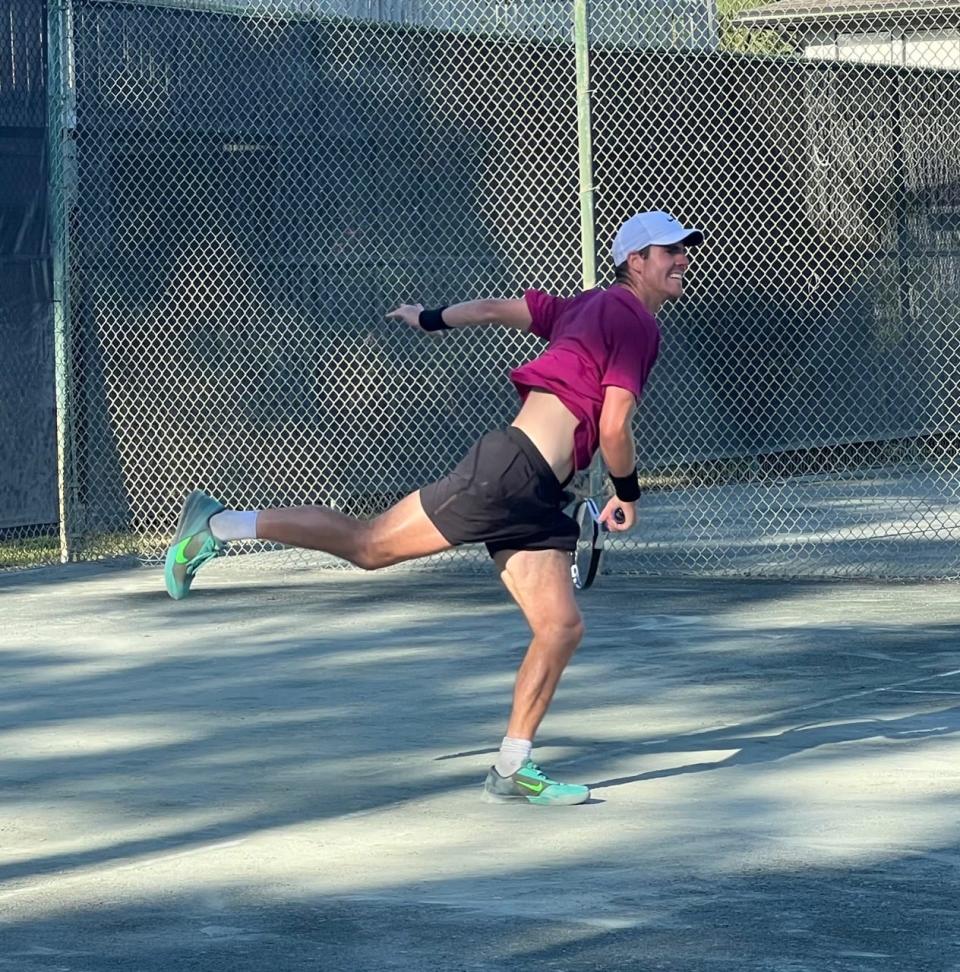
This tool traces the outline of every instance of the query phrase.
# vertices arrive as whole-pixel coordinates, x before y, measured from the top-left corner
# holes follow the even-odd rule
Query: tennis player
[[[412,493],[375,519],[364,521],[321,506],[232,511],[200,491],[187,496],[165,567],[166,588],[173,599],[186,597],[198,568],[222,552],[229,540],[258,539],[323,551],[370,570],[434,554],[465,543],[484,542],[503,581],[529,624],[533,637],[517,674],[506,736],[483,785],[483,799],[494,802],[524,801],[539,805],[575,805],[589,799],[588,787],[551,780],[532,759],[532,743],[564,670],[583,637],[584,627],[570,578],[570,562],[579,534],[576,523],[562,511],[573,497],[563,489],[576,471],[587,469],[598,446],[616,493],[600,512],[611,532],[629,531],[635,524],[639,489],[631,422],[645,383],[658,354],[660,334],[655,317],[665,302],[681,297],[690,248],[703,242],[702,232],[685,227],[663,211],[634,214],[619,228],[612,246],[615,283],[563,299],[532,289],[518,299],[480,299],[428,311],[418,304],[402,304],[386,316],[419,331],[447,331],[475,325],[499,325],[534,333],[548,342],[543,354],[510,373],[523,404],[510,426],[482,436],[449,475]]]

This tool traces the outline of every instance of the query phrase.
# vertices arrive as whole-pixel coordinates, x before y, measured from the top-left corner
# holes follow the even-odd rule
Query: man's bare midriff
[[[511,424],[526,434],[553,470],[560,482],[564,482],[573,470],[574,436],[579,421],[555,395],[541,390],[531,390],[517,416]]]

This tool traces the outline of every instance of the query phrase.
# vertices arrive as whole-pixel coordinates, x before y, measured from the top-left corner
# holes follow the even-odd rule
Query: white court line
[[[603,751],[603,758],[635,752],[637,746],[650,746],[710,733],[734,729],[760,723],[794,713],[806,711],[840,702],[880,693],[892,691],[927,681],[960,675],[960,668],[950,671],[912,678],[904,681],[849,693],[831,698],[773,711],[747,719],[698,729],[668,737],[639,743],[630,743],[616,749]],[[596,759],[596,753],[586,753],[567,759],[551,759],[550,766],[569,766],[588,759]],[[923,693],[914,694],[960,694],[947,692]]]
[[[760,722],[791,713],[805,711],[819,707],[883,692],[891,691],[897,689],[935,679],[944,678],[960,675],[960,669],[955,669],[947,672],[924,676],[920,676],[890,685],[866,689],[819,701],[774,711],[765,715],[732,723],[682,734],[673,738],[681,738],[686,735],[691,735]]]
[[[940,690],[925,690],[902,689],[896,690],[900,694],[936,695],[953,696],[960,696],[960,691]]]
[[[94,865],[87,865],[72,875],[63,876],[62,872],[43,876],[33,883],[11,890],[0,892],[0,901],[25,894],[34,893],[41,890],[46,886],[55,886],[59,888],[66,884],[74,884],[94,878],[99,879],[108,874],[140,869],[195,855],[237,846],[246,842],[246,837],[230,841],[226,841],[125,863],[102,866]]]

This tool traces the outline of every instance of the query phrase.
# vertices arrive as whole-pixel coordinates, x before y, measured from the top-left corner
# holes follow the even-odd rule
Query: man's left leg
[[[267,509],[262,511],[226,511],[221,503],[198,491],[190,494],[185,502],[173,543],[168,550],[165,565],[165,582],[170,596],[179,600],[187,595],[197,570],[222,552],[226,542],[232,539],[260,539],[331,553],[365,569],[372,570],[404,561],[438,553],[452,546],[427,516],[418,492],[411,493],[388,510],[370,521],[347,516],[328,507],[312,506]],[[229,521],[227,534],[221,531],[217,523],[224,517]]]
[[[588,787],[561,783],[550,779],[531,760],[532,741],[551,702],[562,674],[582,639],[583,625],[570,577],[570,556],[559,549],[538,551],[502,551],[494,558],[502,580],[524,614],[533,636],[517,675],[511,714],[501,752],[484,785],[484,798],[495,803],[520,800],[543,805],[571,805],[585,802],[589,797]]]

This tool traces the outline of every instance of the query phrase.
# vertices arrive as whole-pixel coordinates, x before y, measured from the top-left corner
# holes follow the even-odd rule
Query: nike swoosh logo
[[[524,782],[520,779],[516,780],[517,784],[522,786],[536,793],[540,793],[543,789],[545,785],[541,782],[536,784],[532,784]]]
[[[192,539],[192,537],[187,537],[177,545],[175,552],[175,562],[181,565],[185,565],[189,563],[189,559],[185,557],[184,553],[185,549]]]

